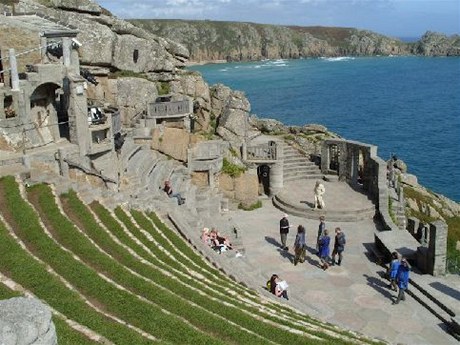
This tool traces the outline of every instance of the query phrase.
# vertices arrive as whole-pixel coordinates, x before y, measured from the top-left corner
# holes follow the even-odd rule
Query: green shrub
[[[262,207],[262,202],[263,201],[259,200],[258,201],[252,204],[253,205],[246,206],[242,203],[241,202],[238,206],[238,209],[241,209],[247,211],[251,211]]]
[[[119,70],[109,74],[109,79],[114,79],[126,77],[126,78],[130,77],[135,78],[140,78],[149,80],[149,78],[143,73],[136,72],[129,70]]]
[[[157,90],[159,95],[166,95],[170,93],[170,84],[167,82],[162,81],[157,83]]]
[[[247,170],[246,167],[239,166],[229,161],[228,160],[228,159],[224,157],[223,160],[223,166],[221,172],[228,175],[232,177],[238,177]]]

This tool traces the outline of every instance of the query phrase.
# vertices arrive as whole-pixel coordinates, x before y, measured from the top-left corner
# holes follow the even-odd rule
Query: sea
[[[395,155],[408,164],[408,172],[417,176],[419,183],[460,203],[460,57],[424,57],[406,56],[402,57],[353,57],[313,58],[290,60],[268,60],[255,62],[212,64],[188,67],[192,70],[199,71],[209,85],[222,83],[236,90],[244,91],[251,104],[251,113],[263,118],[274,118],[288,125],[321,124],[344,138],[378,146],[378,154],[384,161]]]

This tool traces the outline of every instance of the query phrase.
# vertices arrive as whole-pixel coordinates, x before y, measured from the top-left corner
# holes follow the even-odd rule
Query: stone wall
[[[259,186],[257,174],[254,168],[237,177],[232,177],[226,174],[220,174],[218,178],[218,182],[219,190],[228,198],[234,200],[239,201],[243,206],[248,207],[252,205],[257,202],[259,193]]]

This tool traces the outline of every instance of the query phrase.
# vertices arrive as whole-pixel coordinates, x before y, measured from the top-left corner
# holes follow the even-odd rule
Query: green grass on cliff
[[[446,221],[448,226],[447,249],[447,262],[448,270],[452,273],[460,273],[460,251],[456,249],[457,242],[460,241],[460,217],[456,216],[452,217],[447,215],[444,209],[445,205],[441,203],[441,207],[439,207],[439,199],[435,204],[434,200],[435,196],[430,196],[420,192],[410,187],[404,187],[404,194],[405,198],[409,198],[415,200],[420,210],[423,205],[428,205],[435,209]],[[414,217],[426,224],[428,224],[436,220],[436,218],[419,211],[410,210],[407,215]]]

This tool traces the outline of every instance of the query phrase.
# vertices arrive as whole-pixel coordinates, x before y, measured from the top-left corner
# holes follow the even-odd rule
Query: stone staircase
[[[405,204],[403,195],[400,199],[397,193],[397,191],[393,188],[389,188],[389,196],[391,199],[391,209],[392,213],[394,216],[394,221],[400,230],[406,230],[407,220],[405,212]]]
[[[296,149],[289,145],[285,144],[283,150],[284,155],[283,162],[283,174],[285,182],[297,180],[308,179],[322,179],[323,175],[320,170],[320,169],[315,163],[308,160],[306,156],[301,153]]]

